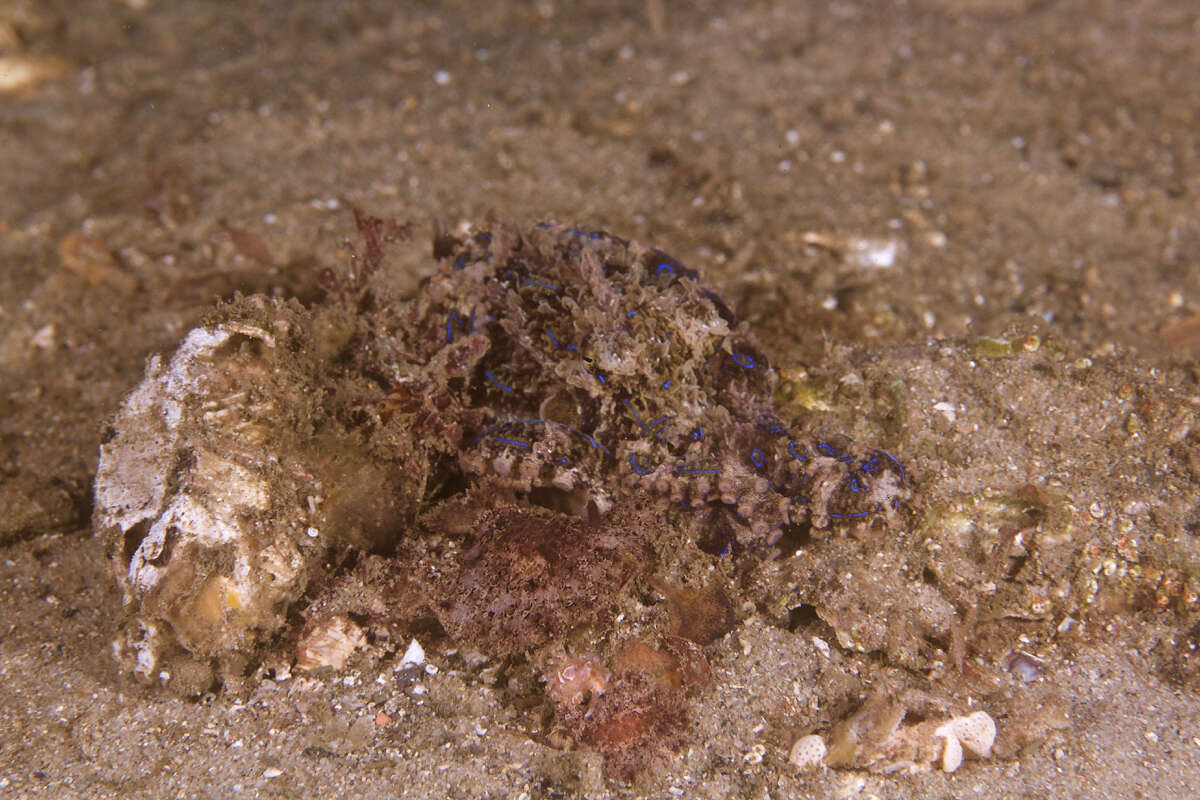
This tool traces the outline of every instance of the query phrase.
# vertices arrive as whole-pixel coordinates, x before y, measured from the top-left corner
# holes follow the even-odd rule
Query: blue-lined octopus
[[[465,476],[536,499],[541,505],[582,514],[605,514],[637,491],[660,497],[662,506],[691,510],[703,519],[703,545],[712,552],[768,553],[789,525],[806,522],[819,530],[839,521],[891,515],[907,492],[905,469],[890,453],[837,436],[820,436],[790,428],[777,415],[773,399],[778,377],[748,329],[694,271],[661,250],[603,232],[543,223],[522,234],[502,225],[435,241],[438,270],[422,287],[406,317],[403,349],[418,362],[445,369],[448,410],[461,430],[457,461]]]

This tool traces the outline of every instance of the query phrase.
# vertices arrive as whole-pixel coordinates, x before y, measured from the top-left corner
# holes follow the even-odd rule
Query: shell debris
[[[823,738],[815,733],[798,738],[793,744],[789,752],[789,763],[802,771],[811,770],[823,765],[828,750]]]

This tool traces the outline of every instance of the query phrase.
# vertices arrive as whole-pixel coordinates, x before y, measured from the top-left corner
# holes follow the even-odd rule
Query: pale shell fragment
[[[334,615],[318,622],[302,637],[296,648],[297,657],[296,668],[303,671],[310,671],[325,667],[331,667],[336,670],[342,669],[353,651],[364,644],[366,640],[365,634],[357,624],[344,615]]]
[[[966,716],[953,718],[935,730],[935,736],[943,738],[945,743],[941,759],[941,769],[948,773],[956,771],[962,764],[965,751],[978,758],[989,758],[996,735],[995,721],[986,712],[980,711]]]
[[[800,737],[792,746],[789,753],[789,763],[801,770],[807,770],[814,769],[822,765],[827,752],[826,744],[821,736],[813,734]]]
[[[423,648],[418,641],[414,637],[408,646],[397,668],[398,669],[403,669],[408,667],[419,666],[425,662],[425,653]]]
[[[227,311],[225,320],[191,330],[171,358],[150,357],[143,380],[126,398],[105,431],[96,477],[94,522],[97,533],[104,537],[132,619],[113,647],[118,660],[143,680],[156,680],[168,660],[181,657],[231,662],[285,622],[286,607],[301,594],[329,547],[303,533],[325,521],[301,499],[320,489],[299,414],[312,394],[312,366],[303,356],[307,339],[306,319],[298,308],[265,298],[252,298]]]
[[[979,758],[989,758],[996,736],[996,726],[992,717],[984,711],[978,711],[966,716],[953,718],[938,729],[938,735],[944,735],[943,731],[953,734],[961,743],[966,752]]]

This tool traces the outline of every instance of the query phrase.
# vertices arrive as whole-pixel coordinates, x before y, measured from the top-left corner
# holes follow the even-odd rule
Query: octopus
[[[655,496],[661,509],[675,508],[702,521],[708,550],[768,553],[789,526],[806,524],[819,531],[841,522],[892,516],[908,492],[905,468],[891,453],[838,436],[797,430],[782,421],[774,402],[779,376],[749,329],[695,271],[662,250],[601,231],[543,223],[522,234],[502,226],[436,239],[437,270],[418,294],[396,346],[415,362],[445,369],[445,413],[463,426],[456,457],[461,474],[570,513],[604,515],[636,494]]]

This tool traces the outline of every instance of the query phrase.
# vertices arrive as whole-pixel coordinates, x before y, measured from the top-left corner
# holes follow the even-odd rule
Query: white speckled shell
[[[95,528],[108,539],[109,551],[133,619],[114,647],[119,659],[143,679],[168,678],[163,656],[181,651],[219,660],[281,626],[287,605],[299,597],[329,546],[320,532],[322,487],[306,453],[313,374],[307,354],[307,319],[301,310],[266,298],[253,298],[234,307],[223,321],[192,330],[169,361],[156,356],[149,359],[144,379],[124,401],[107,430],[101,449],[95,488]]]

